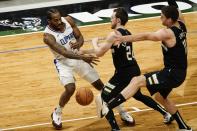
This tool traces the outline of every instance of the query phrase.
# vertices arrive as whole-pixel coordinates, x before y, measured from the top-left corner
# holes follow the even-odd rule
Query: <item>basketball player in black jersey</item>
[[[113,63],[115,67],[115,72],[111,79],[105,85],[101,95],[105,102],[108,102],[118,95],[129,83],[132,78],[136,76],[140,75],[140,69],[135,59],[131,42],[124,42],[120,44],[120,46],[113,46],[114,40],[113,41],[114,32],[111,32],[107,38],[106,39],[106,43],[98,44],[98,38],[93,39],[92,42],[94,48],[94,52],[98,57],[102,56],[111,48],[113,60]],[[128,20],[128,15],[126,11],[122,8],[118,8],[114,10],[114,11],[111,18],[111,28],[120,32],[123,36],[130,35],[132,34],[124,27]],[[164,117],[164,122],[166,123],[170,123],[172,119],[171,120],[171,115],[167,112],[149,96],[143,95],[139,89],[135,94],[133,97],[137,100],[142,102],[146,105],[160,112]],[[106,118],[110,124],[112,128],[112,130],[119,130],[119,126],[117,124],[112,110],[110,110],[110,111],[106,116]],[[100,111],[99,114],[97,115],[100,115]]]
[[[184,20],[180,12],[177,8],[178,6],[174,0],[169,0],[170,5],[177,5],[175,6],[166,6],[162,8],[161,19],[163,25],[168,28],[161,29],[155,32],[151,32],[143,33],[135,35],[129,35],[125,36],[121,33],[117,32],[115,37],[118,42],[118,44],[122,45],[122,42],[131,42],[148,40],[155,41],[162,41],[162,47],[164,59],[164,68],[161,70],[134,77],[132,79],[128,86],[119,94],[118,94],[116,98],[107,103],[101,103],[103,98],[105,102],[105,97],[97,97],[97,110],[103,111],[102,115],[108,115],[112,109],[121,103],[133,96],[138,92],[140,88],[146,86],[151,95],[157,93],[156,99],[165,107],[168,112],[170,112],[178,124],[179,130],[184,131],[192,131],[191,127],[190,127],[184,122],[177,109],[175,105],[168,97],[169,93],[175,88],[182,84],[185,79],[187,70],[187,44],[186,35],[187,31],[184,22]]]

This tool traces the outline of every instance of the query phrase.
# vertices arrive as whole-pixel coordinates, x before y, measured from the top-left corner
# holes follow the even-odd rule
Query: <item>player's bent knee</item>
[[[65,86],[65,90],[66,94],[71,95],[73,95],[75,91],[76,88],[74,84],[69,84]]]
[[[140,75],[142,76],[137,76],[133,77],[130,83],[131,83],[137,86],[138,87],[140,87],[145,86],[146,82],[146,78],[145,80],[144,76]]]

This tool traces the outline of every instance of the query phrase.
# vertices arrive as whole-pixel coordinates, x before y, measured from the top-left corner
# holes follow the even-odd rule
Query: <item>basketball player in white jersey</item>
[[[103,82],[100,79],[98,74],[94,68],[92,68],[90,64],[96,64],[97,58],[89,55],[81,55],[78,51],[83,44],[84,42],[83,36],[78,28],[75,24],[71,17],[67,16],[68,17],[61,17],[61,16],[60,12],[56,9],[50,9],[47,13],[47,20],[48,24],[45,29],[44,32],[44,36],[43,40],[49,47],[54,55],[55,59],[54,58],[54,63],[56,67],[60,81],[65,88],[65,90],[61,95],[58,106],[55,109],[51,115],[52,121],[52,123],[55,129],[61,129],[62,127],[61,117],[62,111],[63,108],[73,94],[75,90],[75,83],[74,72],[78,74],[84,79],[86,80],[94,86],[97,90],[101,90],[104,86]],[[122,120],[127,123],[133,123],[133,118],[119,106],[119,108],[118,109]]]

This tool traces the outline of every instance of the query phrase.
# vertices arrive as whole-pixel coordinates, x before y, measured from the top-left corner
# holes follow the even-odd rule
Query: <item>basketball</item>
[[[83,106],[89,105],[93,100],[94,97],[93,92],[88,88],[82,87],[77,90],[75,98],[76,98],[77,103]]]

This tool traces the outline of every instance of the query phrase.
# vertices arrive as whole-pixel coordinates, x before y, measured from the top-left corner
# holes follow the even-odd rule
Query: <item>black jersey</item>
[[[166,68],[182,69],[186,70],[187,68],[187,45],[186,36],[187,30],[185,24],[180,21],[178,21],[180,26],[179,28],[175,26],[172,26],[170,29],[173,31],[176,38],[176,43],[174,47],[170,48],[166,47],[163,42],[162,48],[164,57],[164,64]]]
[[[121,43],[119,47],[117,46],[112,46],[111,48],[113,60],[113,63],[116,69],[116,71],[120,70],[120,69],[131,66],[138,66],[136,60],[135,60],[133,51],[132,47],[132,43],[128,42],[123,42],[125,43]],[[116,30],[119,31],[123,36],[127,35],[131,35],[131,34],[128,30],[120,28]]]

